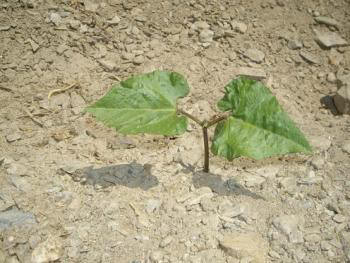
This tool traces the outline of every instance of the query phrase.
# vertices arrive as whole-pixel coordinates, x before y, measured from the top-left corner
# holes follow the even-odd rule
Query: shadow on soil
[[[104,188],[116,185],[122,185],[131,188],[140,188],[144,190],[147,190],[158,185],[159,182],[157,178],[151,174],[151,165],[143,165],[133,162],[134,163],[109,166],[95,169],[91,167],[84,168],[81,170],[80,181],[82,183],[97,186]]]
[[[320,103],[326,107],[326,108],[330,110],[333,115],[337,115],[339,114],[336,108],[333,100],[333,96],[332,96],[326,95],[328,96],[325,96],[320,99]]]
[[[246,189],[241,185],[233,178],[231,178],[225,181],[222,179],[221,175],[211,173],[207,173],[200,171],[195,171],[194,166],[186,166],[185,164],[181,164],[187,172],[192,172],[193,174],[192,181],[195,188],[208,187],[214,192],[220,195],[228,196],[231,195],[243,195],[248,196],[255,199],[260,199],[265,200],[265,198],[253,192]]]

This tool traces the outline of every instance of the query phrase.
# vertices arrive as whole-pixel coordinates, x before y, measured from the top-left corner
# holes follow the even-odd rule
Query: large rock
[[[350,77],[349,80],[345,81],[342,81],[342,85],[338,91],[337,92],[333,99],[334,101],[334,103],[339,113],[344,114],[350,114]]]
[[[255,233],[234,233],[232,234],[227,234],[220,242],[220,246],[225,252],[228,255],[238,259],[243,259],[248,257],[253,258],[253,262],[258,263],[263,263],[267,262],[267,256],[268,246],[266,242],[259,234]]]

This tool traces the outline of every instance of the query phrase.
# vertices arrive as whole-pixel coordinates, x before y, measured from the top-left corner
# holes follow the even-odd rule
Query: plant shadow
[[[218,194],[223,196],[238,195],[243,195],[248,196],[254,199],[260,199],[265,200],[265,198],[251,191],[246,189],[241,185],[237,181],[237,180],[233,178],[229,178],[228,180],[223,180],[221,175],[211,173],[207,173],[202,171],[195,171],[195,168],[191,165],[186,165],[181,163],[185,170],[185,171],[193,173],[192,181],[195,188],[208,187],[214,192]]]
[[[157,178],[151,174],[151,165],[148,164],[144,165],[139,164],[135,162],[128,164],[123,164],[103,167],[94,169],[93,167],[86,167],[81,169],[78,176],[76,175],[72,178],[79,178],[79,181],[83,184],[87,184],[92,185],[96,187],[105,188],[117,185],[122,185],[131,188],[140,188],[143,190],[148,190],[153,187],[157,186],[159,182]]]

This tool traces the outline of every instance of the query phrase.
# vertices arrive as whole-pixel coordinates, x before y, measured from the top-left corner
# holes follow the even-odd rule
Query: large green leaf
[[[186,131],[187,125],[187,119],[183,116],[177,116],[176,109],[176,102],[179,97],[183,97],[187,95],[189,91],[189,87],[185,79],[178,73],[162,71],[156,71],[132,77],[113,86],[109,92],[94,104],[85,109],[91,113],[99,120],[111,127],[115,127],[120,132],[126,134],[146,133],[168,135],[176,135],[181,134]]]
[[[212,146],[212,152],[217,155],[223,156],[230,160],[242,156],[250,157],[256,159],[260,159],[276,155],[280,155],[288,153],[303,152],[307,153],[311,152],[311,147],[304,136],[294,123],[283,110],[276,99],[269,90],[262,83],[243,77],[239,77],[228,84],[225,88],[225,94],[218,104],[219,109],[223,111],[232,111],[232,116],[217,125]]]

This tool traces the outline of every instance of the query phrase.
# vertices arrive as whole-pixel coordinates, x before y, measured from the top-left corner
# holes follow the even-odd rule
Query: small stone
[[[300,40],[296,39],[290,39],[288,42],[288,48],[290,48],[292,50],[301,49],[303,47],[303,43]]]
[[[0,231],[11,228],[11,227],[25,225],[36,224],[36,220],[33,214],[19,210],[16,208],[11,208],[11,209],[1,212],[0,213]]]
[[[257,63],[261,63],[264,59],[265,58],[265,54],[261,51],[257,49],[249,49],[244,52],[244,56],[248,58],[252,61]]]
[[[337,109],[340,114],[350,114],[350,83],[347,83],[349,84],[345,85],[339,89],[333,99],[335,105]]]
[[[333,218],[333,222],[334,221],[337,223],[343,223],[347,221],[349,219],[345,216],[340,214],[336,214]]]
[[[315,243],[320,242],[321,238],[322,237],[318,234],[309,234],[304,237],[304,238],[306,242],[310,242]]]
[[[85,10],[91,12],[95,13],[98,9],[99,8],[99,4],[97,3],[92,2],[94,1],[88,0],[84,0],[84,4]]]
[[[63,44],[61,44],[61,45],[57,47],[56,52],[58,55],[62,55],[65,51],[69,49],[67,45]]]
[[[272,223],[276,228],[288,237],[289,242],[294,243],[301,243],[305,240],[303,238],[303,234],[299,229],[299,227],[302,226],[303,222],[302,218],[299,217],[295,215],[283,215],[285,216],[280,216],[274,219]]]
[[[336,47],[346,46],[348,44],[346,40],[345,40],[341,37],[335,32],[322,32],[315,30],[316,36],[316,42],[317,42],[321,45],[327,48]]]
[[[117,69],[117,64],[113,61],[105,59],[103,59],[98,61],[103,68],[108,71],[113,71]]]
[[[306,51],[300,51],[300,53],[299,53],[302,58],[306,61],[313,64],[320,64],[320,62],[318,58],[314,55],[313,54]]]
[[[204,30],[208,30],[210,27],[208,23],[204,21],[197,21],[191,25],[191,29],[195,31],[200,32]]]
[[[30,44],[33,52],[35,53],[39,48],[40,47],[34,40],[30,39],[28,41]]]
[[[71,97],[70,99],[72,108],[78,107],[82,107],[86,105],[85,101],[82,96],[75,92],[73,92],[71,93]]]
[[[318,170],[322,169],[325,163],[325,161],[322,157],[318,157],[316,158],[311,161],[311,165],[316,169]]]
[[[6,31],[10,30],[11,26],[0,26],[0,31]]]
[[[237,75],[246,76],[252,78],[256,80],[261,80],[266,78],[266,72],[263,70],[258,68],[240,67],[237,71]]]
[[[110,25],[118,25],[121,20],[119,16],[115,15],[112,19],[107,20],[107,23]]]
[[[168,236],[164,238],[159,245],[162,249],[163,248],[167,246],[173,241],[173,237],[172,236]]]
[[[14,142],[21,139],[22,138],[20,133],[16,132],[13,133],[9,134],[6,136],[6,138],[7,142],[12,143],[10,142]]]
[[[50,13],[49,16],[49,21],[53,23],[53,24],[57,26],[61,24],[62,20],[62,17],[57,13]]]
[[[156,250],[158,251],[152,251],[149,257],[151,263],[161,263],[163,259],[164,255],[163,255],[162,251]]]
[[[73,30],[78,30],[81,24],[82,23],[78,20],[73,19],[69,21],[69,24],[70,28],[75,29]]]
[[[248,187],[254,187],[260,185],[265,182],[266,179],[263,177],[258,175],[250,174],[243,180],[245,181],[245,185]]]
[[[224,250],[226,254],[234,258],[241,260],[247,257],[252,257],[252,262],[259,263],[263,263],[267,262],[267,248],[268,246],[266,241],[262,239],[260,235],[256,233],[233,233],[231,234],[226,234],[223,239],[219,241],[220,247]]]
[[[144,56],[137,56],[133,59],[133,63],[136,65],[140,65],[143,64],[145,60]]]
[[[342,150],[347,153],[350,154],[350,141],[345,141],[342,145]]]
[[[320,245],[321,249],[321,250],[326,251],[330,250],[332,247],[332,246],[329,242],[325,241],[321,241]]]
[[[331,145],[332,143],[330,139],[320,136],[314,136],[310,138],[310,142],[313,147],[318,150],[323,151],[327,151]]]
[[[223,203],[219,205],[219,212],[221,216],[223,216],[233,218],[243,214],[246,209],[245,205],[241,204],[238,204],[234,206],[229,202],[223,202]]]
[[[211,43],[213,41],[214,33],[213,31],[208,29],[204,29],[204,31],[203,29],[199,35],[199,41],[202,43]]]
[[[337,50],[333,49],[331,49],[328,55],[328,61],[330,65],[339,66],[341,62],[343,59],[343,55],[338,52]]]
[[[335,28],[339,28],[339,22],[336,20],[335,19],[323,16],[319,16],[314,18],[317,23],[318,21],[318,23],[327,25],[337,27]]]
[[[31,256],[32,263],[47,263],[59,260],[62,257],[63,253],[62,243],[60,239],[49,236],[45,241],[41,243],[36,247],[34,249]]]
[[[331,72],[327,74],[327,81],[333,84],[337,82],[337,79],[335,73]]]
[[[241,22],[237,21],[231,21],[231,26],[234,31],[244,34],[247,31],[248,27],[247,25]]]
[[[156,199],[151,199],[147,201],[146,207],[145,209],[148,214],[150,214],[156,212],[160,207],[162,203],[160,200]]]

